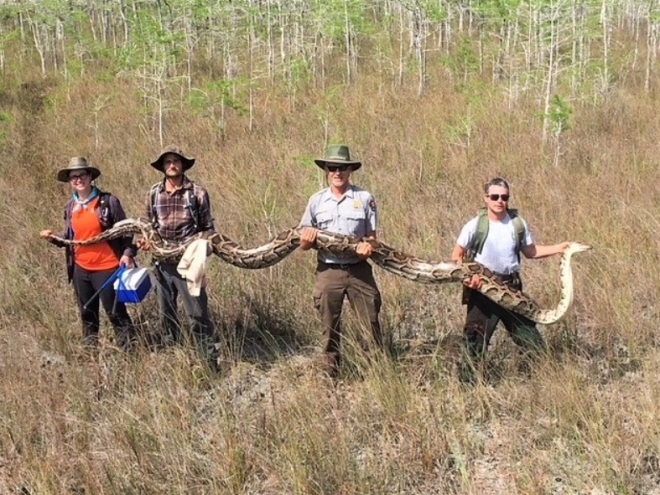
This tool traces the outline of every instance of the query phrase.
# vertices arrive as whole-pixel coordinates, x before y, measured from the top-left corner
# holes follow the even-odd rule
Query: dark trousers
[[[467,305],[467,315],[464,330],[464,340],[466,357],[471,360],[478,360],[483,357],[498,323],[501,321],[515,343],[522,348],[532,351],[539,351],[544,345],[542,337],[533,321],[523,316],[519,315],[500,306],[476,290],[464,288],[464,301]],[[522,290],[522,285],[518,277],[514,277],[511,281],[503,281],[515,288]]]
[[[127,350],[136,338],[135,330],[124,303],[116,301],[116,293],[112,283],[108,284],[100,293],[98,297],[92,298],[108,279],[116,270],[91,271],[74,264],[72,282],[77,298],[82,321],[82,330],[84,342],[89,345],[93,346],[97,345],[100,325],[100,301],[114,329],[118,347]]]
[[[191,296],[188,289],[186,280],[177,272],[177,263],[156,263],[154,267],[154,272],[157,283],[156,288],[160,310],[160,320],[165,339],[173,342],[182,343],[188,335],[183,333],[177,313],[177,298],[180,293],[184,308],[189,321],[190,332],[195,344],[204,352],[209,352],[213,340],[214,330],[208,314],[208,298],[205,289],[201,289],[200,296],[196,297]]]
[[[316,273],[316,282],[313,296],[316,309],[320,312],[323,328],[323,336],[322,345],[324,353],[324,363],[326,370],[332,375],[337,374],[341,361],[340,352],[341,332],[340,321],[344,296],[348,297],[350,303],[357,315],[360,323],[360,331],[364,328],[369,328],[371,333],[370,337],[366,339],[359,333],[358,340],[362,348],[366,350],[374,344],[378,348],[382,349],[383,342],[379,319],[379,314],[381,307],[381,295],[374,279],[371,265],[364,261],[353,265],[332,265],[319,262]]]

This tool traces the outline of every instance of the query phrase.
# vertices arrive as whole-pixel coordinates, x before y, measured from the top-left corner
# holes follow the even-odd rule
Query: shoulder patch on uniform
[[[375,199],[372,198],[369,202],[369,208],[373,211],[375,212],[377,207],[376,204]]]

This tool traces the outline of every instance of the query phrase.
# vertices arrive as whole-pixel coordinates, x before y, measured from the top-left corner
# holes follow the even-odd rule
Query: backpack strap
[[[478,214],[477,225],[474,239],[470,250],[472,253],[472,260],[477,254],[481,254],[485,242],[488,235],[489,227],[489,221],[485,207],[478,210]]]
[[[66,204],[64,210],[64,219],[66,231],[65,236],[66,239],[73,239],[74,233],[71,224],[71,217],[73,206],[73,201],[71,198]],[[72,245],[65,245],[65,261],[67,273],[67,279],[70,284],[73,278],[74,264],[74,250]]]
[[[150,190],[149,195],[149,209],[151,214],[150,217],[154,230],[159,228],[158,224],[157,203],[159,188],[161,184],[160,182],[153,185]]]
[[[73,208],[73,199],[69,199],[65,205],[63,212],[63,218],[65,225],[68,231],[71,227],[70,222],[72,210]]]
[[[470,246],[469,245],[463,259],[466,261],[474,261],[476,255],[481,253],[487,237],[489,228],[489,222],[485,208],[482,208],[477,211],[477,223],[475,235]]]
[[[525,234],[525,225],[523,220],[516,209],[507,210],[512,221],[516,238],[516,251],[520,260],[520,251],[522,246],[524,242]]]
[[[101,191],[99,194],[98,206],[99,208],[99,220],[103,231],[107,230],[114,223],[112,217],[112,213],[110,207],[110,193]]]
[[[186,203],[185,207],[189,212],[192,218],[194,223],[195,231],[199,231],[200,219],[200,211],[199,202],[196,194],[195,193],[195,184],[190,188],[186,189],[185,193],[186,195]]]
[[[489,231],[489,222],[486,209],[482,208],[478,210],[477,226],[474,239],[466,254],[466,260],[473,261],[477,254],[481,254]],[[520,261],[520,251],[524,241],[525,235],[525,226],[523,221],[519,214],[517,209],[506,209],[512,221],[516,238],[516,245],[515,250]]]

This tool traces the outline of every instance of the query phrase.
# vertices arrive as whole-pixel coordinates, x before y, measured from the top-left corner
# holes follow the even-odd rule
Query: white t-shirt
[[[520,264],[516,250],[517,242],[515,228],[508,213],[502,221],[494,220],[489,220],[489,229],[483,247],[482,252],[476,255],[475,260],[488,268],[492,271],[499,274],[509,274],[519,271]],[[463,227],[456,243],[464,249],[471,247],[475,240],[478,220],[479,217],[474,217]],[[532,236],[525,221],[523,219],[524,235],[522,246],[527,246],[533,244]]]

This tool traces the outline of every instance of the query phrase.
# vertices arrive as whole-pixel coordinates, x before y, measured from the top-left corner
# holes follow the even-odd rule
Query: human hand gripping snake
[[[404,253],[378,240],[354,238],[319,229],[314,249],[340,257],[353,256],[358,243],[364,241],[372,244],[373,252],[369,259],[384,270],[416,282],[427,284],[459,283],[475,274],[479,276],[482,282],[481,287],[477,290],[501,306],[541,324],[553,324],[565,316],[573,300],[573,277],[571,267],[571,258],[573,254],[591,249],[589,245],[572,242],[562,255],[560,263],[561,298],[553,309],[543,309],[525,293],[504,284],[487,268],[476,262],[441,262],[425,260]],[[175,259],[182,256],[188,246],[195,240],[205,238],[211,243],[213,253],[229,264],[243,269],[261,269],[270,267],[280,262],[299,247],[301,227],[284,230],[264,245],[248,249],[241,246],[225,235],[218,233],[199,233],[179,242],[161,240],[150,222],[142,219],[127,219],[116,223],[113,227],[90,239],[74,241],[55,236],[50,239],[64,245],[89,245],[132,234],[140,234],[149,241],[149,250],[156,259]]]

